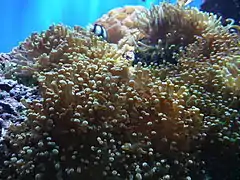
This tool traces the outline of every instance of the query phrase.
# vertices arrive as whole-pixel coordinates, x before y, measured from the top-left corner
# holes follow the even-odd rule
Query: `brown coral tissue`
[[[108,43],[80,27],[71,28],[63,25],[52,26],[46,31],[40,34],[34,34],[24,41],[21,46],[12,52],[12,56],[21,60],[13,68],[17,72],[16,76],[23,75],[25,68],[29,70],[27,76],[36,78],[42,98],[28,104],[27,120],[17,125],[12,124],[5,136],[2,146],[0,169],[0,179],[15,180],[26,180],[30,179],[43,180],[47,179],[58,180],[76,180],[80,179],[101,180],[203,180],[207,179],[220,180],[232,180],[240,178],[240,161],[239,157],[240,147],[240,43],[239,34],[229,29],[238,27],[232,24],[223,26],[214,15],[201,12],[196,9],[163,3],[149,9],[144,9],[141,16],[137,16],[138,31],[146,38],[142,41],[136,37],[133,44],[128,44],[135,52],[134,63],[125,56],[126,50],[120,45]],[[167,43],[181,45],[173,51],[168,51],[171,46]],[[173,54],[176,61],[172,63],[166,53]],[[130,35],[128,34],[119,41],[128,43],[124,39]],[[154,63],[159,57],[163,63]],[[142,54],[137,56],[137,52]]]

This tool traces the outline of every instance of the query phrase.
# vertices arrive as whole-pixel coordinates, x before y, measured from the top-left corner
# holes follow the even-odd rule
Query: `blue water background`
[[[143,5],[147,7],[152,3],[156,3],[160,2],[156,0],[148,0],[144,3],[139,0],[1,0],[0,4],[1,8],[0,19],[1,24],[0,33],[0,52],[9,52],[15,46],[16,46],[33,32],[36,31],[41,32],[39,31],[46,30],[52,23],[62,23],[71,26],[76,25],[85,26],[93,22],[102,15],[108,12],[110,9],[126,5]],[[196,0],[190,5],[194,6],[199,7],[201,3],[201,0]]]

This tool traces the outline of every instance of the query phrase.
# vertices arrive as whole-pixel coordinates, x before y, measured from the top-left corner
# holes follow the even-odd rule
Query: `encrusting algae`
[[[138,29],[145,39],[134,39],[135,43],[126,45],[114,44],[109,43],[79,27],[71,28],[61,25],[52,26],[46,31],[40,34],[34,33],[12,52],[14,67],[7,72],[16,72],[15,77],[23,81],[22,77],[35,78],[43,100],[36,100],[29,104],[28,119],[19,125],[12,125],[4,138],[5,154],[4,164],[0,169],[0,179],[18,180],[33,179],[90,179],[94,180],[117,179],[151,180],[155,179],[168,180],[175,180],[187,179],[201,180],[209,178],[216,179],[233,179],[240,178],[239,169],[240,133],[240,109],[239,40],[238,34],[230,32],[231,25],[225,26],[215,19],[215,16],[177,5],[164,3],[143,12],[161,12],[153,16],[145,17]],[[156,58],[151,60],[138,55],[140,46],[147,48],[154,48],[160,41],[165,43],[166,52],[172,42],[179,46],[172,53],[175,58],[175,62],[168,61],[169,56],[164,57],[164,63],[155,63]],[[134,50],[136,56],[132,61],[125,56],[129,49]],[[172,39],[166,47],[166,35],[170,33]],[[176,27],[164,22],[178,22]],[[188,37],[184,32],[192,32]],[[157,21],[157,24],[147,23]],[[159,28],[159,22],[164,23]],[[181,27],[179,32],[177,26]],[[165,11],[166,6],[169,11]],[[158,29],[153,31],[148,29]]]

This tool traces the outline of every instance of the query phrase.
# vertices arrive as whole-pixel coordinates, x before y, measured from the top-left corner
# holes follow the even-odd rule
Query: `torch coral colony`
[[[21,180],[30,179],[99,179],[159,179],[163,180],[174,179],[205,179],[209,177],[216,179],[233,179],[240,176],[239,171],[240,164],[239,155],[240,128],[239,113],[240,79],[239,70],[240,46],[238,34],[230,32],[231,24],[223,26],[214,15],[201,12],[193,8],[187,8],[177,5],[163,3],[148,9],[137,7],[126,7],[112,11],[97,22],[104,25],[109,32],[109,38],[117,44],[110,43],[79,27],[72,28],[61,25],[53,25],[45,32],[33,34],[11,52],[12,60],[12,67],[5,72],[6,77],[15,72],[13,77],[24,83],[26,79],[33,79],[36,83],[42,96],[42,100],[35,100],[29,104],[28,119],[19,125],[11,125],[4,139],[5,157],[4,163],[0,168],[0,179],[17,179]],[[115,28],[114,23],[123,21],[130,31],[113,32],[110,28]],[[132,62],[123,55],[130,49],[134,52],[135,58]],[[142,14],[138,13],[138,9],[142,9]],[[134,41],[125,41],[130,38]],[[223,166],[228,163],[228,167]]]

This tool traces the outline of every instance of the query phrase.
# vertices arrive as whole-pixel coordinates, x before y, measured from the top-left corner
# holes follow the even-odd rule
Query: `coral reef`
[[[127,179],[146,180],[160,179],[164,180],[177,179],[199,180],[208,179],[224,179],[231,180],[240,178],[240,161],[239,157],[240,147],[240,62],[240,39],[238,34],[229,30],[235,26],[231,23],[225,26],[214,15],[200,12],[195,9],[163,3],[149,9],[141,9],[142,15],[137,14],[134,7],[127,7],[112,11],[105,17],[105,22],[113,22],[117,24],[135,16],[138,20],[134,25],[134,31],[143,35],[144,39],[125,33],[119,35],[115,45],[102,40],[93,34],[79,27],[72,28],[61,25],[52,26],[46,31],[39,34],[35,33],[27,39],[18,47],[14,49],[9,60],[12,64],[6,72],[16,72],[15,77],[21,81],[21,77],[34,78],[42,98],[35,98],[26,104],[27,108],[27,119],[19,124],[13,124],[9,127],[2,144],[4,148],[1,157],[4,163],[0,165],[0,179],[18,180],[33,179],[90,179],[94,180],[117,179]],[[133,44],[125,41],[131,35]],[[114,18],[124,20],[117,22],[113,21]],[[5,77],[10,77],[9,73],[5,73]]]
[[[228,31],[233,25],[230,20],[228,26],[223,26],[217,16],[213,14],[201,12],[194,8],[186,8],[179,6],[174,5],[167,3],[163,3],[159,5],[156,5],[151,8],[141,12],[138,15],[138,21],[136,21],[139,30],[144,37],[143,39],[135,39],[136,44],[138,44],[136,51],[136,58],[135,63],[140,61],[147,64],[151,63],[160,64],[167,62],[172,64],[176,64],[178,57],[176,57],[176,54],[183,50],[190,44],[200,39],[205,42],[205,47],[202,47],[202,54],[208,57],[212,53],[216,52],[220,47],[218,46],[220,41],[227,46],[228,46],[227,42],[231,41],[233,39],[230,35]],[[127,36],[124,38],[128,39],[131,38]]]
[[[34,99],[40,99],[40,97],[36,87],[34,88],[27,87],[23,85],[19,84],[15,81],[9,79],[5,79],[0,73],[0,158],[4,160],[5,151],[6,153],[5,148],[6,148],[3,142],[4,138],[5,135],[11,125],[18,125],[27,119],[26,115],[27,111],[27,102],[31,102]],[[3,166],[3,161],[1,161],[0,164],[0,170]],[[1,178],[2,180],[2,176],[0,176]]]
[[[173,165],[178,171],[172,172],[172,176],[182,171],[183,176],[188,165],[189,170],[195,166],[185,162],[184,157],[194,161],[190,150],[193,142],[201,133],[203,116],[197,107],[185,105],[189,98],[186,86],[175,86],[170,81],[164,82],[153,76],[147,68],[138,67],[133,71],[128,71],[129,65],[124,63],[116,65],[113,60],[106,59],[100,60],[90,60],[82,61],[77,60],[71,64],[66,64],[56,71],[41,73],[40,80],[44,101],[35,101],[31,106],[27,121],[9,134],[10,141],[9,150],[16,152],[10,156],[15,161],[6,161],[8,172],[8,178],[12,179],[26,177],[39,176],[43,178],[53,178],[57,176],[74,179],[91,177],[94,169],[94,178],[103,179],[112,177],[127,178],[131,176],[144,176],[149,179],[158,176],[168,176],[170,165],[176,161],[180,164]],[[163,160],[173,155],[177,156],[172,160]],[[187,164],[182,169],[180,163]],[[168,167],[161,167],[161,159],[163,164]],[[13,173],[14,169],[23,170]],[[151,172],[154,167],[157,173]],[[149,86],[144,87],[147,81]],[[30,171],[22,171],[26,168]],[[33,159],[30,163],[28,158]]]
[[[27,108],[26,106],[27,102],[31,102],[34,99],[38,99],[40,98],[38,94],[38,92],[36,88],[32,88],[19,84],[15,81],[8,79],[3,78],[5,77],[0,77],[0,125],[1,131],[0,129],[1,134],[0,138],[2,138],[2,134],[5,133],[10,124],[24,121],[25,118],[26,120],[25,113],[25,112]]]
[[[10,67],[10,62],[12,58],[10,54],[8,53],[0,53],[0,76],[3,77],[5,73],[6,74],[7,74],[7,70],[11,69],[10,68],[9,65]]]
[[[70,61],[70,57],[75,56],[75,58],[80,58],[77,56],[84,56],[85,59],[92,58],[115,58],[116,61],[122,58],[123,52],[117,50],[115,46],[107,43],[104,41],[100,40],[100,38],[95,36],[91,33],[79,27],[70,28],[65,26],[59,25],[52,25],[48,30],[41,33],[34,33],[23,42],[22,42],[20,46],[14,49],[10,54],[12,57],[10,62],[11,64],[9,70],[5,74],[6,77],[10,78],[15,78],[22,83],[27,84],[33,84],[37,73],[43,71],[47,71],[51,69],[59,66],[59,63],[67,63]]]

